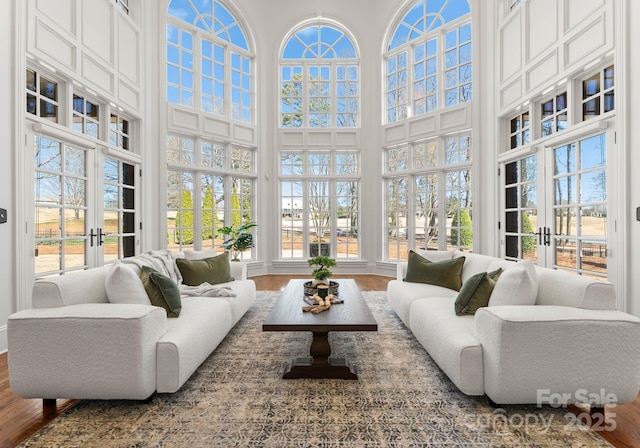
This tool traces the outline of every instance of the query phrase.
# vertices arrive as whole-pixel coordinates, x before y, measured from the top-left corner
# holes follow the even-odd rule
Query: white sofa
[[[388,284],[387,293],[389,304],[438,365],[461,391],[468,395],[485,395],[496,404],[544,404],[589,403],[597,407],[614,402],[623,403],[635,400],[640,388],[640,318],[616,310],[615,291],[612,284],[547,268],[532,267],[537,278],[537,293],[530,305],[492,305],[504,301],[504,297],[495,297],[501,278],[497,282],[488,306],[479,308],[475,314],[457,315],[453,306],[459,292],[430,284],[404,282],[408,262],[400,262],[397,266],[397,278]],[[516,263],[484,255],[454,251],[420,251],[421,255],[432,261],[465,256],[462,272],[463,283],[474,274],[513,267]],[[515,293],[511,300],[520,300]]]
[[[156,392],[169,393],[177,391],[212,352],[256,300],[255,282],[247,279],[246,263],[232,262],[230,266],[234,281],[213,285],[235,294],[229,297],[181,297],[182,308],[178,318],[168,318],[165,309],[148,304],[111,303],[104,283],[111,268],[107,266],[37,281],[33,288],[33,308],[10,315],[8,322],[8,357],[10,385],[14,393],[26,398],[120,399],[146,400]],[[170,254],[173,258],[201,259],[211,252]],[[140,259],[125,259],[132,267]]]

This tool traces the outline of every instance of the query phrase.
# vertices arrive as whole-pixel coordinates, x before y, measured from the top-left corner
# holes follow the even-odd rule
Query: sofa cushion
[[[131,268],[119,262],[115,262],[111,267],[108,272],[105,279],[105,287],[107,294],[110,303],[136,304],[151,305],[150,299],[140,278],[136,272]]]
[[[501,275],[494,288],[489,301],[489,306],[518,305],[535,305],[537,299],[538,287],[537,276],[534,264],[531,260],[522,260],[504,271]]]
[[[227,335],[232,326],[232,315],[229,302],[218,298],[202,297],[185,297],[183,301],[183,308],[180,318],[167,320],[167,330],[157,342],[157,393],[172,393],[178,390]]]
[[[387,286],[387,301],[398,316],[408,328],[410,324],[410,314],[411,304],[417,300],[433,297],[445,297],[449,298],[452,304],[455,300],[457,292],[453,290],[439,286],[421,283],[413,283],[396,280],[391,280]]]
[[[573,275],[560,271],[548,268],[538,268],[536,270],[538,278],[538,293],[536,305],[550,305],[569,306],[587,309],[615,310],[617,306],[615,289],[612,283],[583,276]]]
[[[229,262],[229,253],[225,252],[216,256],[200,260],[188,260],[184,258],[179,258],[175,260],[183,279],[183,284],[191,286],[197,286],[206,282],[212,285],[222,283],[233,281],[234,279],[231,275],[231,270]]]
[[[171,280],[170,278],[147,266],[141,267],[141,279],[148,296],[152,305],[161,307],[165,309],[168,317],[179,317],[181,309],[181,298],[179,289],[176,283]]]
[[[460,257],[455,259],[433,262],[423,257],[411,249],[409,253],[407,271],[404,281],[416,283],[425,283],[440,286],[457,291],[462,287],[461,275],[465,257]]]
[[[496,260],[496,257],[476,253],[466,252],[456,250],[455,253],[454,258],[464,257],[465,259],[464,265],[462,271],[461,278],[463,283],[469,279],[473,275],[483,272],[490,272],[498,268],[489,268],[490,264]]]
[[[457,315],[470,314],[474,314],[478,308],[488,306],[489,300],[492,292],[499,277],[503,271],[501,267],[490,273],[485,272],[479,273],[474,275],[464,282],[456,299],[455,304],[455,310]]]
[[[417,340],[422,344],[432,358],[457,387],[464,393],[468,395],[480,395],[484,394],[483,348],[475,334],[475,316],[471,315],[456,316],[453,305],[454,298],[434,296],[414,301],[411,306],[410,315],[410,327]]]

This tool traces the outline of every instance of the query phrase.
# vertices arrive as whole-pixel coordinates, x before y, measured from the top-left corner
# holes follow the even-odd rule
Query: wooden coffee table
[[[334,304],[329,310],[316,314],[302,311],[302,307],[308,305],[303,299],[304,295],[303,283],[308,280],[300,279],[290,281],[263,324],[263,331],[309,331],[313,333],[313,338],[310,349],[311,358],[297,358],[291,362],[283,376],[284,379],[305,378],[358,379],[357,374],[345,358],[330,358],[331,348],[328,338],[329,331],[377,331],[377,323],[362,296],[354,280],[350,279],[334,280],[339,283],[339,298],[345,302],[341,304]]]

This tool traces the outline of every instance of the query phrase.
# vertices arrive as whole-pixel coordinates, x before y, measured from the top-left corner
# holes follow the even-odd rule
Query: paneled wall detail
[[[36,59],[54,68],[80,84],[86,86],[100,95],[106,100],[115,99],[131,109],[131,112],[139,112],[141,105],[141,32],[131,18],[122,13],[114,2],[107,0],[28,0],[27,12],[28,16],[27,53]]]
[[[435,136],[437,130],[439,135],[466,130],[472,128],[472,111],[470,103],[463,103],[455,106],[437,110],[431,114],[425,115],[421,115],[415,118],[407,120],[399,124],[397,123],[387,125],[383,127],[382,136],[382,142],[383,146],[387,146],[408,141],[414,141]]]
[[[278,135],[279,147],[282,149],[299,149],[303,147],[307,147],[321,149],[356,149],[360,147],[360,129],[330,130],[306,129],[278,129]]]
[[[167,126],[169,132],[182,132],[191,135],[198,135],[224,141],[232,141],[250,146],[257,147],[257,133],[255,127],[242,123],[230,121],[218,118],[212,115],[204,115],[192,109],[168,103],[167,108]]]
[[[613,30],[614,0],[524,0],[503,18],[499,26],[497,55],[499,75],[498,85],[500,102],[499,106],[500,112],[505,112],[538,95],[543,90],[591,62],[596,62],[614,49],[614,34]]]

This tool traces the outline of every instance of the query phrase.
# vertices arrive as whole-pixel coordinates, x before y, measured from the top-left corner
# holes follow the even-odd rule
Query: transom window
[[[28,68],[26,71],[26,113],[34,115],[46,119],[55,123],[59,123],[58,108],[58,83],[52,80],[48,77]]]
[[[584,121],[600,116],[600,115],[614,110],[615,103],[614,100],[614,66],[612,65],[582,81],[582,116]]]
[[[567,104],[567,92],[565,91],[541,103],[540,108],[541,112],[540,125],[541,138],[556,132],[564,130],[568,127]]]
[[[130,124],[129,120],[119,115],[111,113],[110,116],[110,134],[109,136],[110,144],[118,148],[126,150],[130,150]]]
[[[510,121],[510,149],[514,149],[530,143],[531,138],[530,131],[530,115],[528,111],[513,117]]]
[[[253,88],[254,78],[253,55],[250,51],[245,31],[230,10],[219,1],[202,2],[189,0],[172,0],[170,4],[167,28],[167,98],[169,102],[200,109],[206,112],[246,123],[252,123],[254,110],[254,93]]]
[[[400,19],[391,36],[385,56],[386,66],[386,122],[391,123],[416,115],[432,112],[440,107],[447,107],[472,100],[472,54],[470,10],[467,0],[420,0]]]
[[[315,24],[296,31],[285,43],[282,55],[280,78],[281,99],[280,112],[280,125],[284,128],[353,128],[359,126],[359,65],[356,48],[351,39],[345,32],[332,25],[326,24]]]
[[[100,138],[99,129],[99,106],[94,102],[89,100],[84,97],[74,93],[73,98],[73,108],[72,129],[77,132],[96,138]]]

